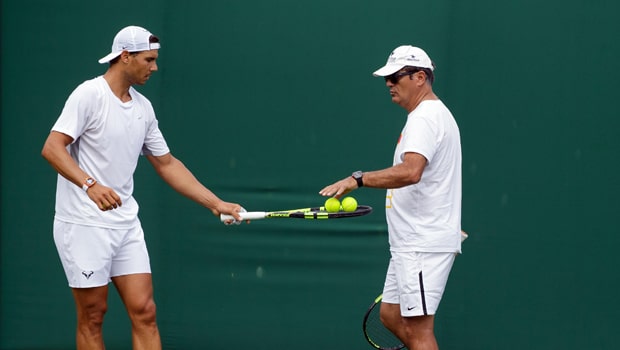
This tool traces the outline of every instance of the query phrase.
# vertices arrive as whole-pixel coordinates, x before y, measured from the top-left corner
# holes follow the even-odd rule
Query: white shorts
[[[400,305],[401,316],[408,317],[427,315],[435,315],[444,291],[456,255],[452,253],[442,253],[408,252],[404,253],[392,252],[384,286],[382,302]]]
[[[141,225],[128,229],[113,229],[75,224],[54,220],[54,239],[70,288],[89,288],[107,285],[113,277],[124,275],[151,272],[150,263],[143,232]]]

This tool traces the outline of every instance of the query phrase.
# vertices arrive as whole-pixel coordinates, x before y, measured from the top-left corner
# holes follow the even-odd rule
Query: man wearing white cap
[[[393,102],[404,108],[409,113],[397,143],[392,166],[382,170],[364,172],[360,171],[320,190],[320,195],[339,197],[362,186],[387,189],[386,210],[391,257],[386,277],[380,314],[385,326],[403,341],[407,348],[419,350],[439,349],[434,334],[434,316],[444,291],[456,254],[461,252],[461,239],[467,236],[461,230],[461,150],[459,129],[450,111],[434,93],[432,89],[435,65],[422,49],[407,45],[396,48],[390,55],[385,65],[372,74],[384,78]]]
[[[183,164],[172,155],[160,130],[150,101],[134,89],[132,85],[144,85],[152,73],[157,70],[159,39],[144,28],[129,25],[115,36],[110,54],[100,59],[99,63],[110,63],[104,75],[84,82],[72,92],[43,146],[42,155],[58,172],[54,226],[54,240],[77,307],[77,349],[103,349],[102,326],[107,306],[108,283],[113,282],[126,307],[132,326],[133,349],[162,349],[158,331],[149,258],[138,214],[138,204],[133,196],[133,176],[140,154],[144,155],[163,179],[178,192],[212,211],[214,215],[231,214],[239,221],[242,208],[239,204],[223,201],[201,184]]]

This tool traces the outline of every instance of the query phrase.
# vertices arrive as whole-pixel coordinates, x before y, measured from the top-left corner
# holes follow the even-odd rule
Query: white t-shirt
[[[448,108],[439,100],[426,100],[421,103],[409,114],[395,151],[393,165],[402,164],[405,153],[414,152],[422,155],[428,160],[419,183],[400,188],[387,190],[386,203],[386,215],[388,226],[390,249],[396,252],[418,251],[423,252],[460,252],[461,248],[460,232],[461,226],[461,148],[459,130],[457,124]]]
[[[94,178],[102,185],[112,188],[121,198],[122,206],[110,211],[101,211],[82,189],[58,174],[56,198],[55,218],[62,221],[80,224],[113,228],[127,228],[135,226],[139,222],[137,216],[139,207],[132,195],[134,187],[133,176],[140,154],[160,156],[170,152],[159,127],[151,102],[132,87],[129,91],[132,101],[123,102],[115,96],[104,78],[100,76],[83,83],[76,88],[68,98],[61,114],[52,129],[72,137],[74,142],[68,146],[68,151],[81,169]]]

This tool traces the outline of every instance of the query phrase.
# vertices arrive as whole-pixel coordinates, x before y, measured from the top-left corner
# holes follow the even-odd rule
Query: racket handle
[[[267,213],[263,212],[242,212],[238,214],[241,216],[242,220],[251,220],[264,219]],[[221,214],[219,219],[223,222],[230,220],[234,221],[235,220],[233,216],[231,215]]]

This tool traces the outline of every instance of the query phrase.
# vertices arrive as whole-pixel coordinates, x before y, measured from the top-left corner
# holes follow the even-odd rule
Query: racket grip
[[[264,212],[242,212],[238,214],[241,216],[242,220],[249,220],[264,219],[266,213]],[[220,220],[223,222],[230,220],[234,221],[235,219],[232,215],[222,214],[220,216]]]

